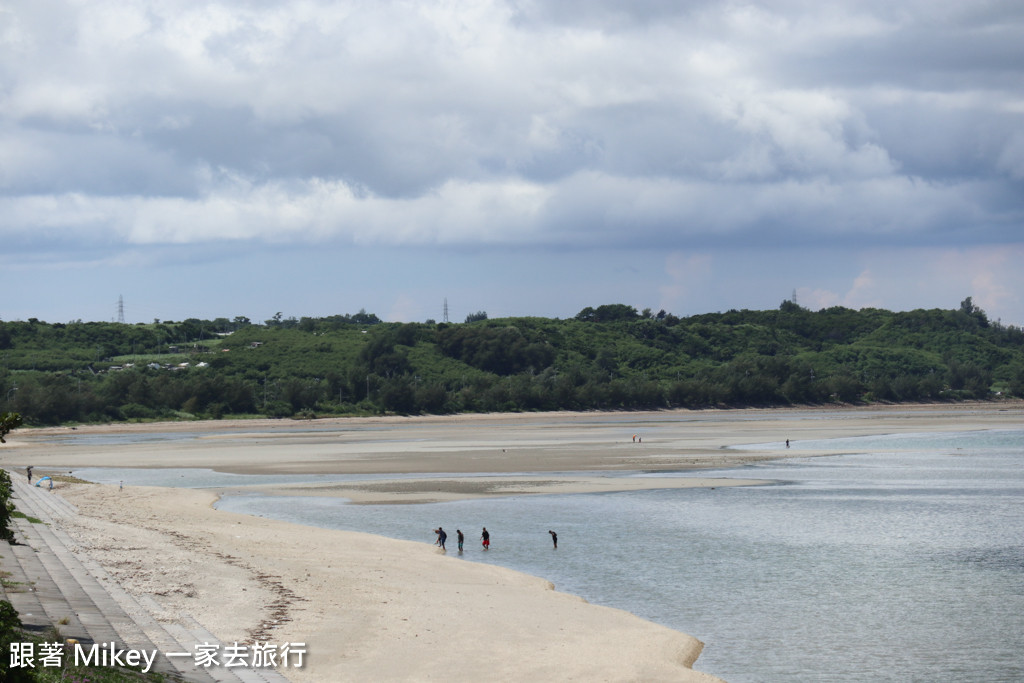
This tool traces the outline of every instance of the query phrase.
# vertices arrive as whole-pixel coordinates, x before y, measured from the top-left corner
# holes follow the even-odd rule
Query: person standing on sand
[[[485,526],[483,529],[481,536],[484,551],[489,550],[490,540],[490,535]]]
[[[464,534],[461,530],[457,529],[457,540],[459,553],[463,551],[464,538]]]
[[[440,525],[438,528],[438,545],[445,551],[445,543],[447,538],[447,534]]]
[[[27,466],[26,469],[28,481],[30,485],[32,481],[32,473],[33,467],[31,466]]]
[[[557,549],[557,533],[552,530],[549,530],[549,534],[551,535],[554,547],[554,549]]]

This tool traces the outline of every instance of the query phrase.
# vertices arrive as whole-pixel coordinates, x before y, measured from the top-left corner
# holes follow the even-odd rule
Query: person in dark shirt
[[[445,543],[447,538],[447,534],[440,525],[438,528],[438,545],[445,551]]]
[[[457,535],[458,549],[460,552],[463,551],[464,538],[464,534],[461,530],[457,529]]]
[[[484,551],[489,550],[490,540],[490,535],[485,526],[483,529],[481,536]]]
[[[554,547],[554,549],[557,549],[557,533],[551,530],[549,530],[549,534],[551,535]]]

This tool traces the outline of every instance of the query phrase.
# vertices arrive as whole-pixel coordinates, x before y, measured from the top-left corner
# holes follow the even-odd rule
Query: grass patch
[[[13,581],[9,578],[12,576],[11,572],[5,571],[0,571],[0,587],[2,587],[4,591],[9,593],[14,592],[23,592],[29,589],[29,587],[33,585],[33,582],[27,582]]]
[[[70,475],[52,475],[53,481],[63,483],[84,484],[92,484],[95,482],[91,482],[74,476]]]
[[[11,514],[11,517],[16,518],[24,519],[33,524],[43,524],[42,520],[28,515],[18,510],[14,510]]]

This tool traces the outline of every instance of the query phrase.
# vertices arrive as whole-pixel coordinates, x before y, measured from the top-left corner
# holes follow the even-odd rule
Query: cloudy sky
[[[585,307],[618,302],[684,315],[737,308],[770,309],[794,295],[803,307],[956,308],[966,295],[1004,324],[1024,325],[1024,4],[1017,0],[884,0],[740,2],[691,0],[409,0],[205,0],[133,1],[0,0],[0,320],[117,320],[120,296],[126,322],[224,317],[321,316],[366,310],[392,321],[441,320],[446,298],[451,321],[483,309],[492,317],[527,315],[569,318]]]

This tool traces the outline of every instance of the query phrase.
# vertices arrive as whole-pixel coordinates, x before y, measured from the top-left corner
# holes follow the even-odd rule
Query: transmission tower
[[[797,296],[797,292],[795,288],[793,290],[792,298],[791,300],[793,304],[798,304]]]
[[[443,322],[447,323],[449,322],[448,307],[447,299],[445,297],[444,301],[443,314]]]
[[[126,323],[125,322],[124,315],[124,310],[123,295],[119,295],[118,308],[118,322],[122,324]]]

